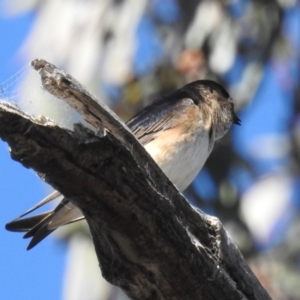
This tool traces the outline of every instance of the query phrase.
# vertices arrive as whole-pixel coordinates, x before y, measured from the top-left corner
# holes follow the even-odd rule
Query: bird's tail
[[[54,210],[39,214],[31,217],[23,218],[25,216],[42,206],[60,197],[62,195],[56,191],[51,194],[45,198],[36,205],[24,213],[19,217],[12,221],[6,224],[5,228],[10,231],[19,232],[25,232],[24,238],[32,238],[27,248],[27,250],[31,249],[57,228],[64,225],[81,220],[84,218],[80,210],[74,205],[65,197]]]

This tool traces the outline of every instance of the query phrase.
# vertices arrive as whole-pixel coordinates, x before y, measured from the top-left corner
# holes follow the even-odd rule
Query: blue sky
[[[61,299],[63,277],[66,255],[66,248],[62,245],[56,242],[52,238],[48,238],[35,248],[30,251],[25,251],[29,240],[23,240],[21,234],[8,232],[4,229],[5,223],[16,217],[35,203],[47,194],[47,187],[32,170],[25,169],[18,163],[11,160],[9,153],[7,144],[0,141],[0,237],[1,241],[0,246],[0,282],[1,286],[0,293],[0,299],[10,300]],[[0,11],[0,83],[7,79],[20,69],[26,62],[22,62],[17,59],[17,52],[29,31],[34,15],[28,14],[10,18],[3,16]]]

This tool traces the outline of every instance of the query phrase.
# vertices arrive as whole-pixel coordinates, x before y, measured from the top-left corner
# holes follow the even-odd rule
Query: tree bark
[[[74,108],[95,128],[95,133],[80,124],[74,125],[74,132],[58,127],[46,118],[35,119],[6,102],[0,102],[0,137],[9,144],[12,158],[28,168],[32,168],[47,182],[69,199],[81,209],[88,223],[103,276],[111,283],[122,288],[131,299],[206,299],[271,299],[247,265],[241,254],[218,219],[193,208],[168,179],[128,129],[110,110],[100,103],[69,75],[43,60],[34,60],[31,65],[40,72],[43,86],[47,91],[62,99]]]

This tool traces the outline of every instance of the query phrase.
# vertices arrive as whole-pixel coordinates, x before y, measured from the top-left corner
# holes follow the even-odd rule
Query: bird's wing
[[[157,133],[163,131],[170,129],[175,127],[177,123],[176,117],[180,110],[183,114],[188,109],[193,102],[190,98],[176,98],[172,93],[167,100],[166,97],[160,99],[144,109],[136,115],[126,123],[130,129],[143,146],[154,140]]]
[[[6,229],[10,231],[25,232],[24,238],[32,238],[27,248],[28,250],[32,248],[52,232],[60,226],[84,219],[84,217],[79,209],[66,198],[63,199],[54,210],[31,217],[23,218],[23,217],[44,205],[60,197],[62,195],[57,191],[55,191],[27,211],[18,218],[6,224]],[[144,146],[155,139],[157,132],[164,131],[173,128],[176,124],[176,116],[179,111],[185,112],[193,102],[190,98],[178,97],[180,95],[173,93],[156,101],[145,109],[144,109],[127,122],[127,125],[139,140]]]
[[[43,206],[48,203],[57,199],[61,196],[62,196],[58,191],[54,191],[43,199],[38,203],[21,215],[17,218],[19,219],[27,215],[37,209]]]

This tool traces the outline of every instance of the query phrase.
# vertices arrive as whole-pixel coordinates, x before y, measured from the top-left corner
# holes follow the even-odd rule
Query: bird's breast
[[[176,186],[181,191],[186,189],[197,175],[203,166],[207,158],[211,151],[212,147],[210,140],[208,131],[203,127],[198,129],[192,134],[188,134],[183,132],[178,128],[169,129],[158,134],[156,138],[145,146],[146,149],[167,176]]]

